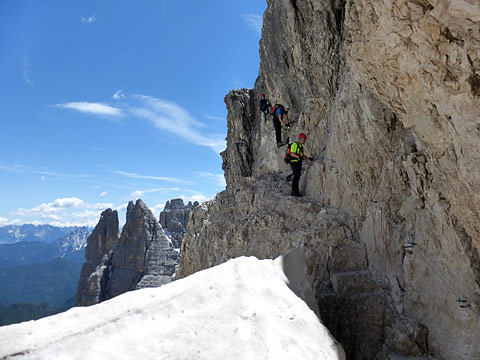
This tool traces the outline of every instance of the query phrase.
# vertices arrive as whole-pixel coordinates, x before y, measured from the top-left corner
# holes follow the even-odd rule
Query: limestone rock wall
[[[118,243],[113,252],[110,280],[108,284],[107,295],[109,299],[128,291],[148,287],[156,287],[171,282],[179,257],[172,244],[165,234],[157,220],[143,202],[139,199],[136,203],[129,202],[127,209],[127,219]]]
[[[109,274],[108,268],[111,264],[111,257],[112,251],[119,239],[119,225],[118,214],[116,210],[106,209],[101,215],[99,222],[87,240],[87,245],[85,253],[85,262],[82,266],[79,284],[77,288],[77,295],[76,306],[87,306],[99,303],[106,299],[106,290]]]
[[[157,220],[140,198],[134,205],[133,201],[128,204],[126,222],[120,236],[117,210],[106,209],[102,214],[100,220],[95,229],[88,238],[84,265],[82,267],[81,275],[77,292],[77,306],[87,306],[96,304],[132,290],[148,287],[158,287],[171,281],[179,261],[179,254]]]
[[[180,248],[189,218],[190,212],[200,204],[196,201],[193,203],[189,201],[186,205],[181,198],[178,198],[167,201],[163,210],[160,214],[159,221],[164,231],[167,230],[175,248]]]
[[[480,322],[475,313],[480,311],[480,241],[478,223],[480,174],[478,168],[480,104],[478,92],[480,3],[474,0],[392,0],[384,1],[268,0],[260,44],[261,65],[255,88],[232,91],[225,99],[228,111],[227,149],[223,154],[227,189],[210,202],[201,205],[192,214],[183,245],[179,276],[184,276],[240,255],[274,257],[300,243],[305,243],[309,270],[323,321],[345,348],[349,359],[392,359],[400,357],[480,359]],[[291,198],[289,184],[285,179],[290,170],[282,161],[284,149],[276,147],[271,119],[263,121],[255,108],[261,92],[273,102],[290,102],[293,127],[282,135],[294,139],[300,131],[308,133],[306,149],[322,158],[304,168],[300,189],[307,195],[301,199]],[[472,310],[460,308],[457,296],[468,300]]]

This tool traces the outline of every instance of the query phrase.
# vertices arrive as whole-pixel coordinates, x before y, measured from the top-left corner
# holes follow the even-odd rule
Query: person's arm
[[[311,161],[315,160],[314,157],[309,156],[304,146],[303,148],[303,158],[307,160],[311,160]]]

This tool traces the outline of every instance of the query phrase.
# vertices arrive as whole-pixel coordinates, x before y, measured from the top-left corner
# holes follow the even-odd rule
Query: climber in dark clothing
[[[261,113],[261,116],[264,121],[266,121],[267,117],[267,115],[270,111],[271,104],[269,100],[265,98],[265,94],[262,93],[258,104],[258,108]]]
[[[288,177],[293,176],[292,186],[292,190],[291,195],[294,196],[301,197],[299,189],[299,183],[301,175],[302,169],[302,161],[305,159],[314,160],[314,157],[307,157],[303,145],[305,142],[307,137],[305,133],[300,133],[298,141],[293,143],[290,147],[290,155],[292,159],[290,161],[290,165],[292,170],[292,174]]]
[[[289,127],[290,123],[288,116],[288,112],[290,108],[290,106],[288,103],[284,105],[278,105],[273,113],[273,123],[275,131],[276,137],[277,147],[283,146],[288,143],[288,139],[285,143],[281,141],[281,132],[282,126]]]

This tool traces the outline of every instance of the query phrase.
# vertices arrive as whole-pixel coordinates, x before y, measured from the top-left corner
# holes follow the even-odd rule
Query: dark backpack
[[[278,108],[278,107],[282,106],[279,104],[275,104],[270,112],[271,115],[275,115],[276,112]]]
[[[259,107],[262,112],[266,111],[268,107],[268,102],[269,104],[268,100],[264,99],[261,99],[259,102]]]
[[[291,145],[294,143],[289,143],[286,150],[284,158],[285,163],[288,164],[290,163],[293,158],[291,155]]]

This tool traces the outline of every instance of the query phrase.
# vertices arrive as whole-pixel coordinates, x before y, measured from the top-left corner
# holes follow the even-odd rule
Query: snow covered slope
[[[273,359],[277,360],[288,359],[345,359],[343,350],[306,304],[289,289],[287,278],[283,271],[283,257],[273,260],[259,260],[253,257],[241,257],[158,288],[143,289],[126,293],[110,300],[90,307],[78,307],[61,314],[35,321],[0,327],[0,359],[166,359]]]

